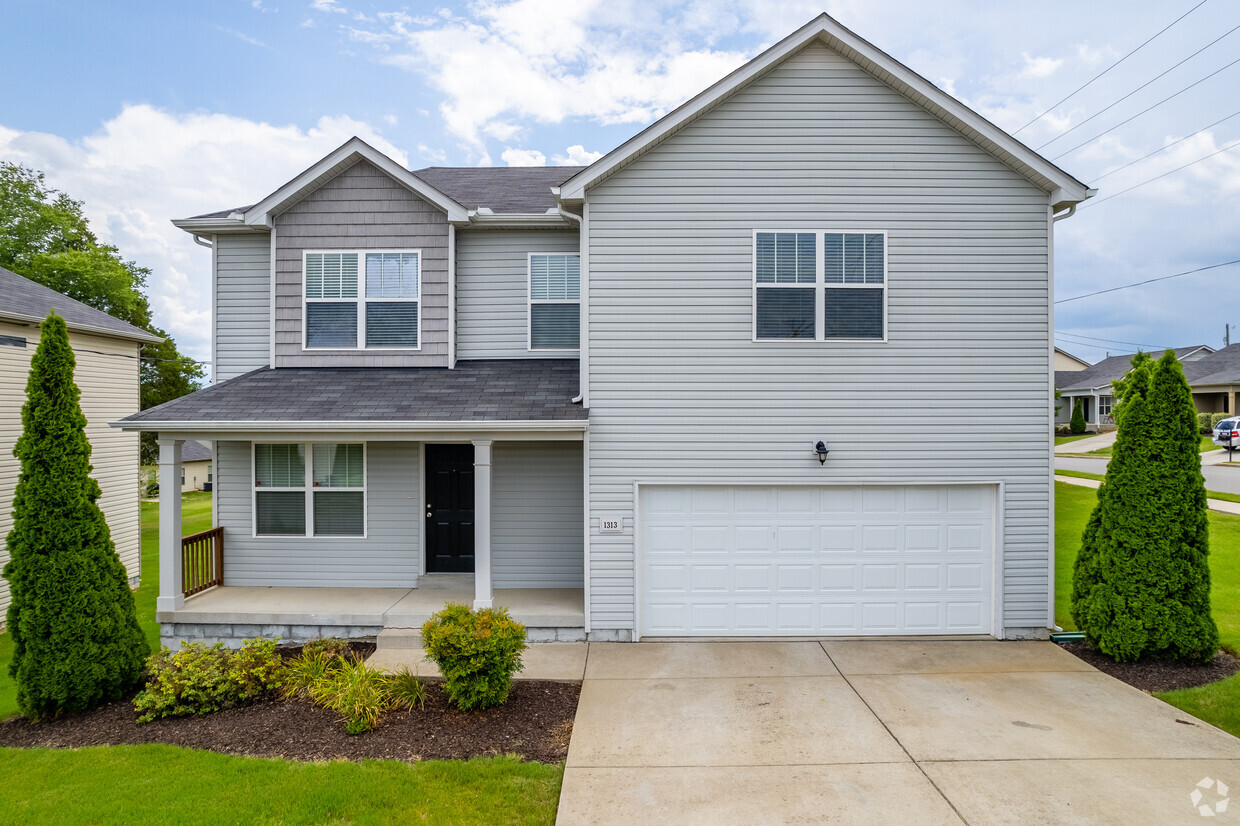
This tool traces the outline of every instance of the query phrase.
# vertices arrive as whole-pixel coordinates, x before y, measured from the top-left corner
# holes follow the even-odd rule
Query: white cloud
[[[214,28],[222,33],[227,34],[248,44],[258,47],[269,48],[268,44],[258,39],[239,31],[233,29],[220,26],[214,26]]]
[[[356,134],[404,165],[408,158],[367,124],[344,117],[322,117],[312,129],[272,125],[219,114],[174,114],[146,105],[130,105],[87,137],[73,142],[48,133],[24,132],[0,126],[0,157],[45,172],[49,184],[84,202],[85,212],[98,236],[117,246],[124,256],[152,269],[149,292],[156,323],[169,331],[188,354],[201,360],[210,358],[210,255],[169,220],[254,203]]]
[[[537,150],[532,150],[509,148],[501,152],[501,158],[509,167],[528,166],[546,166],[546,155]]]
[[[605,153],[600,151],[586,151],[583,145],[578,144],[568,147],[565,154],[561,155],[554,155],[552,159],[554,164],[559,165],[588,165],[604,156]]]
[[[251,0],[251,7],[255,10],[264,13],[273,13],[278,12],[278,7],[274,8],[264,6],[263,0]]]
[[[433,148],[423,143],[419,143],[416,148],[419,155],[435,164],[444,165],[447,161],[447,154],[442,150]]]
[[[326,12],[346,14],[348,10],[339,5],[339,0],[311,0],[310,7],[315,10],[322,12]]]
[[[1063,58],[1039,57],[1031,57],[1027,52],[1022,54],[1025,64],[1020,73],[1020,77],[1027,78],[1044,78],[1049,76],[1059,69],[1065,62]]]
[[[318,24],[313,18],[305,18],[300,25],[301,28],[316,28]]]

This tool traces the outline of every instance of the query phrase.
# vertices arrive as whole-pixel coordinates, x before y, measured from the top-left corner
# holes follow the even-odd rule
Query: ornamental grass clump
[[[75,360],[64,319],[52,313],[40,324],[40,340],[29,369],[21,421],[23,430],[13,450],[21,466],[11,504],[14,523],[6,539],[9,560],[2,571],[10,586],[11,601],[7,611],[7,626],[14,649],[8,672],[15,680],[18,707],[31,719],[87,710],[103,702],[123,697],[138,686],[149,647],[139,625],[127,572],[117,555],[105,518],[97,503],[102,491],[91,475],[91,447],[86,436],[79,389],[74,382]]]
[[[148,684],[132,701],[141,724],[158,718],[206,714],[262,698],[282,687],[286,670],[276,648],[277,640],[252,639],[243,642],[241,649],[234,651],[219,643],[209,646],[203,643],[182,643],[182,649],[173,653],[166,645],[147,662]]]
[[[1116,385],[1118,435],[1097,502],[1085,529],[1073,572],[1072,615],[1078,627],[1095,647],[1120,662],[1135,661],[1143,657],[1201,664],[1215,657],[1220,642],[1210,607],[1209,535],[1205,489],[1200,467],[1198,425],[1190,389],[1177,358],[1169,350],[1157,363],[1141,352],[1133,360],[1133,370]]]
[[[383,714],[393,708],[395,704],[388,686],[388,677],[380,670],[368,667],[363,660],[346,658],[340,660],[340,664],[310,687],[309,694],[315,703],[337,713],[343,722],[346,734],[357,735],[371,731],[379,722]]]
[[[450,702],[463,710],[485,709],[503,704],[508,698],[513,673],[522,669],[521,652],[526,648],[525,627],[514,621],[504,608],[489,608],[474,612],[462,604],[449,603],[444,609],[430,618],[423,626],[423,645],[428,656],[436,662],[445,679],[445,692]]]

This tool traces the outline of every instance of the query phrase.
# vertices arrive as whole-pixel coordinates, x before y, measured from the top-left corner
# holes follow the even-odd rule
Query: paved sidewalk
[[[591,644],[567,764],[557,823],[566,824],[962,823],[1165,823],[1198,821],[1190,796],[1204,777],[1240,784],[1240,741],[1094,669],[1049,642],[948,641],[928,640]]]
[[[1114,445],[1118,431],[1113,430],[1109,432],[1056,446],[1054,450],[1055,453],[1085,453]]]
[[[1240,503],[1215,499],[1207,499],[1208,509],[1221,512],[1240,515]],[[1076,477],[1056,475],[1054,479],[1058,482],[1097,489],[1101,486],[1101,481]]]

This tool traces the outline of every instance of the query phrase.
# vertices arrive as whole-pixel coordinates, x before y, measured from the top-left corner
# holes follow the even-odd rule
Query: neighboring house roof
[[[459,361],[455,368],[262,368],[123,419],[117,426],[143,425],[152,430],[167,425],[195,423],[204,425],[235,424],[307,423],[321,426],[327,423],[585,421],[589,412],[571,400],[579,393],[579,370],[577,360],[555,359],[524,360]]]
[[[1191,385],[1240,384],[1240,344],[1233,344],[1184,365],[1185,375]]]
[[[1082,371],[1057,371],[1055,375],[1057,388],[1062,392],[1077,390],[1095,390],[1101,388],[1109,388],[1112,382],[1121,378],[1129,371],[1134,354],[1122,354],[1107,358]],[[1174,348],[1174,352],[1181,361],[1203,349],[1210,350],[1205,344],[1195,346]],[[1150,353],[1156,358],[1161,356],[1161,351]],[[1186,375],[1188,371],[1191,362],[1185,365]]]
[[[1054,351],[1056,354],[1075,362],[1080,365],[1080,369],[1085,369],[1089,367],[1090,363],[1058,347],[1054,347]]]
[[[211,449],[205,445],[195,440],[186,440],[182,447],[182,462],[211,461],[213,457]]]
[[[433,167],[415,170],[414,174],[470,209],[488,208],[497,213],[540,213],[556,209],[557,204],[552,189],[586,167],[578,166],[552,166],[548,167]]]
[[[160,342],[161,338],[137,327],[6,269],[0,267],[0,318],[37,323],[43,321],[52,309],[64,319],[69,329],[147,342]]]
[[[924,78],[824,13],[662,118],[564,183],[559,194],[566,201],[582,201],[587,188],[600,182],[762,76],[810,43],[822,42],[962,134],[1052,195],[1052,206],[1075,204],[1093,195],[1092,189]]]

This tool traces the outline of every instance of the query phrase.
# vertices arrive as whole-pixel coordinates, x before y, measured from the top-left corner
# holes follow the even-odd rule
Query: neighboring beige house
[[[21,466],[12,453],[22,430],[21,416],[30,361],[39,342],[39,324],[53,308],[67,323],[77,364],[75,379],[81,392],[81,405],[88,422],[86,432],[92,447],[93,474],[102,488],[101,505],[118,553],[129,574],[131,585],[137,586],[140,574],[139,473],[139,439],[137,434],[118,431],[107,423],[139,410],[139,350],[141,343],[159,341],[158,337],[0,267],[0,537],[6,537],[12,525],[12,502]],[[0,578],[0,611],[7,609],[9,598],[8,582]],[[0,542],[0,566],[8,562],[8,552]]]
[[[1064,372],[1083,371],[1091,366],[1089,363],[1057,347],[1054,350],[1054,370],[1057,372]]]
[[[1112,383],[1128,373],[1134,353],[1108,357],[1084,370],[1073,368],[1066,370],[1056,369],[1055,384],[1061,395],[1055,420],[1055,426],[1065,425],[1069,423],[1076,400],[1080,398],[1087,427],[1090,431],[1101,431],[1114,427]],[[1206,344],[1175,348],[1173,352],[1183,365],[1186,376],[1193,388],[1195,403],[1200,411],[1212,411],[1211,404],[1221,405],[1223,411],[1227,411],[1225,394],[1199,396],[1198,383],[1193,377],[1205,374],[1199,364],[1220,364],[1212,359],[1220,354]],[[1162,355],[1161,350],[1150,354],[1156,358]],[[1061,351],[1056,349],[1056,363]]]
[[[210,490],[213,470],[212,463],[212,452],[210,448],[199,442],[190,440],[185,443],[182,450],[182,462],[181,487],[182,492],[189,492]]]

